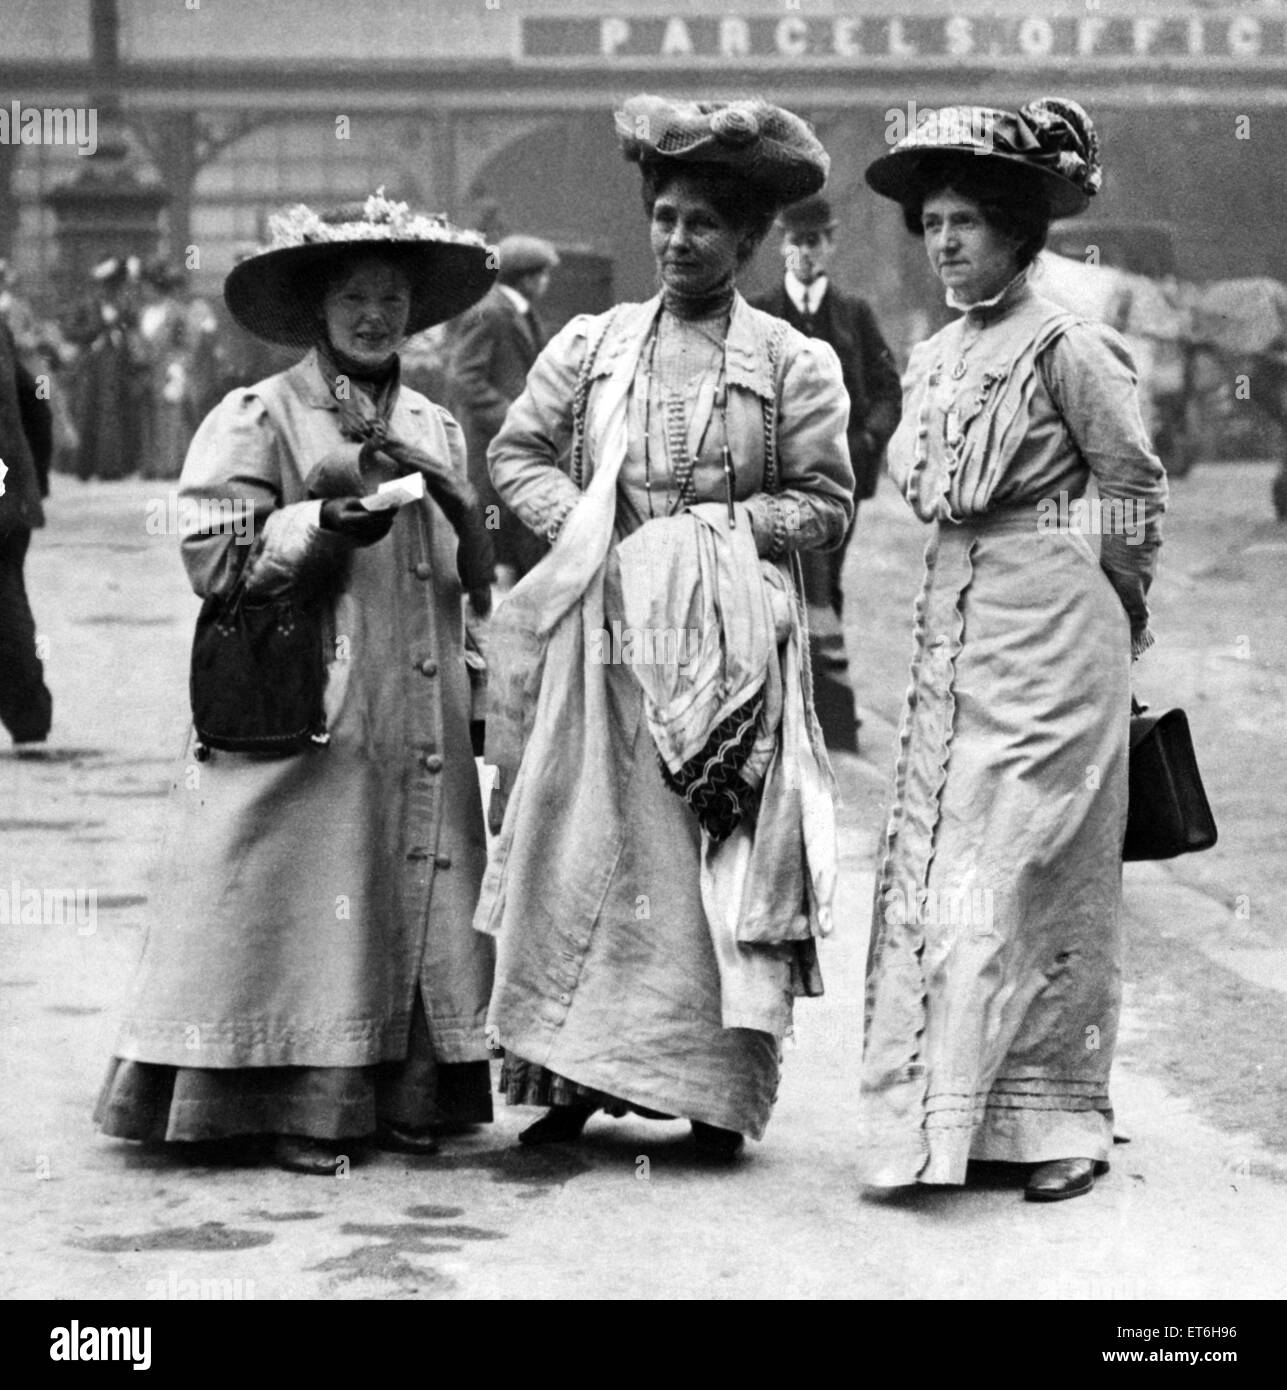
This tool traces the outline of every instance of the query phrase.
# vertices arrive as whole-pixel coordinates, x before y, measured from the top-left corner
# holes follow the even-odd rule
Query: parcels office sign
[[[1202,66],[1287,65],[1287,20],[1242,12],[1123,16],[1101,12],[1094,0],[1086,0],[1086,11],[1076,16],[859,16],[819,18],[789,13],[780,18],[605,17],[600,19],[526,18],[521,31],[523,57],[541,60],[595,60],[599,62],[737,60],[756,62],[954,65],[1012,60],[1075,62],[1087,65],[1139,62]]]

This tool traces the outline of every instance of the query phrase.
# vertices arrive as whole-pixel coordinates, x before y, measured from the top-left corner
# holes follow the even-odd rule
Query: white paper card
[[[374,511],[391,510],[422,499],[427,495],[423,473],[415,472],[400,478],[388,481],[379,485],[376,493],[362,499],[362,504],[367,510]]]

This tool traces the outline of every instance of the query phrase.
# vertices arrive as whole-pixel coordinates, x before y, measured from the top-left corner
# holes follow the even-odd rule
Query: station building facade
[[[369,0],[369,14],[348,0],[119,0],[119,85],[126,136],[143,177],[163,186],[162,243],[172,256],[189,259],[200,291],[215,294],[238,246],[262,238],[269,209],[298,201],[331,206],[376,188],[496,234],[523,229],[585,251],[612,279],[584,289],[589,299],[646,297],[654,283],[636,179],[618,155],[610,114],[616,101],[640,89],[714,98],[759,94],[808,116],[833,157],[830,196],[843,226],[837,274],[873,299],[898,341],[915,339],[935,314],[933,282],[896,209],[866,190],[861,170],[925,110],[957,102],[1013,106],[1040,94],[1072,95],[1090,110],[1101,132],[1107,175],[1096,218],[1169,223],[1181,276],[1203,280],[1267,274],[1287,281],[1280,166],[1287,143],[1287,6],[1277,3],[1176,7],[1147,0],[662,0]],[[93,0],[0,0],[6,43],[0,62],[0,109],[77,107],[94,99]],[[49,193],[78,174],[83,157],[71,144],[23,143],[17,123],[0,143],[0,248],[34,289],[50,282],[59,251]],[[775,251],[767,246],[749,276],[753,288],[776,274]]]

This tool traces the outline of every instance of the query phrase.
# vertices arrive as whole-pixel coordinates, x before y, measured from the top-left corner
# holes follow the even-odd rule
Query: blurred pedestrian
[[[97,265],[91,273],[92,291],[77,309],[67,335],[82,348],[74,372],[74,420],[78,436],[77,475],[82,479],[116,479],[136,473],[142,465],[148,432],[146,417],[151,400],[149,363],[138,332],[140,262],[134,257],[113,257]]]
[[[512,788],[476,920],[499,939],[497,982],[491,1015],[506,1055],[503,1085],[510,1102],[551,1107],[521,1138],[526,1144],[573,1139],[596,1110],[688,1119],[699,1150],[723,1161],[764,1133],[778,1090],[780,1049],[796,996],[820,992],[814,936],[826,931],[836,864],[832,783],[808,693],[808,660],[792,563],[798,551],[840,543],[852,515],[853,478],[844,437],[848,407],[834,350],[747,304],[735,285],[782,205],[821,188],[829,159],[803,120],[766,102],[690,103],[638,96],[616,115],[624,152],[639,168],[661,293],[647,302],[572,320],[540,355],[490,451],[491,476],[503,501],[554,548],[499,607],[493,626],[487,753]]]
[[[142,477],[163,479],[177,478],[200,420],[199,405],[206,392],[202,388],[217,325],[208,307],[202,301],[185,299],[186,277],[182,270],[159,257],[149,262],[142,271],[142,305],[138,319],[139,339],[149,370],[149,402],[143,417],[145,431],[141,463]]]
[[[499,281],[482,301],[453,326],[452,377],[455,408],[466,434],[471,479],[487,506],[495,506],[499,525],[496,543],[499,580],[503,589],[528,572],[546,551],[547,545],[519,522],[497,494],[487,472],[487,451],[514,400],[522,393],[528,373],[547,340],[536,309],[560,260],[551,243],[527,235],[511,235],[499,242]]]
[[[471,689],[464,648],[463,589],[476,613],[491,605],[490,543],[465,473],[463,435],[445,409],[400,386],[398,348],[406,337],[462,311],[492,283],[482,239],[379,196],[323,216],[301,206],[272,220],[272,248],[235,266],[224,289],[229,309],[249,333],[307,354],[297,366],[227,397],[201,425],[185,463],[179,496],[212,519],[184,535],[181,554],[199,596],[320,604],[327,743],[283,756],[215,750],[199,767],[199,783],[175,788],[160,891],[115,1055],[95,1113],[106,1134],[133,1139],[195,1141],[273,1135],[278,1163],[291,1170],[334,1175],[344,1153],[365,1137],[386,1148],[431,1154],[436,1130],[491,1120],[486,1017],[493,949],[470,925],[487,851],[483,812],[469,729]],[[379,484],[410,473],[424,478],[429,494],[394,511],[366,507]]]
[[[1046,98],[1018,111],[946,107],[869,167],[866,178],[875,191],[898,202],[960,317],[913,350],[904,382],[903,418],[889,446],[890,474],[918,518],[933,527],[916,615],[911,687],[903,715],[893,805],[879,869],[870,949],[858,1140],[861,1177],[874,1186],[963,1183],[971,1159],[1028,1164],[1027,1198],[1050,1202],[1087,1193],[1107,1164],[1113,1138],[1109,1083],[1121,998],[1120,906],[1126,813],[1131,660],[1150,645],[1147,602],[1166,499],[1165,476],[1141,422],[1136,375],[1126,346],[1112,328],[1080,318],[1034,293],[1027,276],[1053,218],[1080,214],[1101,183],[1098,142],[1088,115],[1073,102]],[[1091,480],[1098,490],[1103,548],[1097,557],[1079,524]]]
[[[826,197],[815,195],[783,210],[778,219],[785,273],[779,287],[752,301],[757,307],[787,320],[793,327],[832,346],[840,360],[850,404],[848,443],[856,481],[855,522],[858,503],[875,495],[886,445],[898,422],[901,405],[900,376],[868,302],[838,286],[829,272],[836,250],[837,220]],[[858,751],[858,722],[843,632],[843,571],[854,527],[852,522],[842,546],[828,550],[802,553],[806,597],[810,606],[810,635],[816,708],[829,748]]]
[[[44,682],[43,664],[38,653],[36,629],[25,585],[24,565],[33,530],[45,524],[42,501],[48,494],[48,475],[52,441],[52,421],[47,401],[40,396],[35,381],[18,360],[14,339],[7,325],[0,323],[0,718],[19,752],[35,751],[47,739],[52,723],[52,697]]]

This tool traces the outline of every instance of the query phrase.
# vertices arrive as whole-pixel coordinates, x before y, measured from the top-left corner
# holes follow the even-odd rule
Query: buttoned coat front
[[[190,1067],[359,1066],[404,1057],[416,988],[422,993],[436,1059],[447,1064],[485,1059],[484,1018],[491,983],[492,943],[469,927],[486,856],[482,808],[469,732],[470,701],[454,531],[430,499],[402,507],[388,537],[364,549],[320,528],[320,504],[309,491],[370,493],[379,479],[361,471],[358,446],[345,440],[327,383],[313,354],[293,369],[227,396],[201,425],[186,459],[179,492],[195,523],[220,529],[185,536],[182,558],[198,595],[228,593],[249,554],[247,593],[263,597],[316,581],[324,585],[329,746],[282,758],[219,752],[202,764],[188,750],[175,781],[147,942],[117,1051],[122,1058]],[[464,472],[462,433],[448,413],[406,388],[397,391],[389,432]],[[255,517],[253,545],[239,547],[234,522],[251,506]]]

